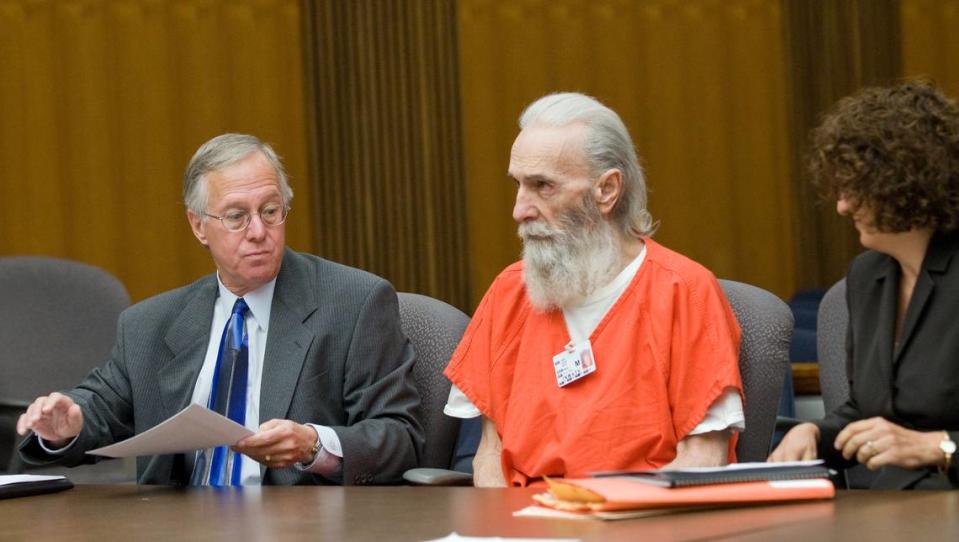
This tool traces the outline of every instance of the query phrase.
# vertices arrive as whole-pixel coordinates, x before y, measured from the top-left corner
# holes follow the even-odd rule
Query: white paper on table
[[[425,542],[579,542],[581,539],[564,539],[550,538],[523,538],[501,537],[483,537],[463,536],[453,532],[445,537],[431,540]]]
[[[191,404],[177,414],[145,432],[118,443],[92,450],[85,453],[115,458],[176,453],[227,445],[233,445],[244,437],[254,434],[249,429],[207,408],[197,404]]]
[[[709,473],[718,473],[749,469],[764,469],[775,470],[787,467],[800,467],[824,465],[823,459],[816,459],[814,460],[788,461],[786,462],[754,462],[734,463],[718,467],[686,467],[675,469],[664,468],[653,472],[669,472],[673,470],[684,472]]]
[[[688,508],[669,508],[634,510],[599,511],[581,513],[558,510],[537,505],[530,505],[513,513],[514,517],[544,518],[553,519],[586,520],[598,520],[611,521],[627,519],[632,519],[670,514],[677,514],[685,511],[698,510],[698,507]]]
[[[512,513],[513,517],[528,517],[558,519],[583,520],[588,520],[597,519],[589,513],[579,513],[554,509],[536,505],[531,505]]]
[[[61,475],[28,475],[21,474],[17,475],[0,475],[0,486],[22,483],[40,482],[45,481],[64,479],[65,477]]]

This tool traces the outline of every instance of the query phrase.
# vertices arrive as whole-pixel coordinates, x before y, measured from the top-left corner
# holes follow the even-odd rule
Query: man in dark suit
[[[20,434],[33,433],[20,448],[26,463],[75,465],[92,459],[85,451],[142,433],[194,402],[213,407],[217,394],[230,396],[230,415],[255,432],[224,453],[233,477],[210,478],[212,451],[137,458],[139,483],[229,485],[338,483],[369,484],[396,482],[404,470],[415,466],[423,444],[423,432],[417,420],[419,398],[410,375],[415,353],[400,328],[397,297],[391,285],[377,276],[285,248],[284,224],[292,195],[284,168],[271,147],[252,136],[225,133],[202,145],[190,162],[184,178],[184,198],[193,235],[210,251],[218,272],[135,305],[120,315],[117,342],[108,363],[92,372],[75,390],[37,398],[17,423]],[[224,358],[229,357],[230,329],[240,330],[244,371],[220,379],[247,392],[234,409],[233,401],[242,394],[220,393],[217,387]]]

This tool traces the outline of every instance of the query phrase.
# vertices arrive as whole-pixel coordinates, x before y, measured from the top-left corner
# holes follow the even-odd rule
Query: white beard
[[[579,207],[567,210],[559,218],[559,226],[551,227],[544,221],[521,223],[518,232],[523,241],[524,280],[529,298],[534,308],[542,312],[578,305],[592,293],[610,282],[619,270],[621,259],[619,243],[610,224],[605,220],[588,195]]]

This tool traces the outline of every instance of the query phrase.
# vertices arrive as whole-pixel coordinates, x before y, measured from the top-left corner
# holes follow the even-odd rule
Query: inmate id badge
[[[590,341],[588,339],[578,344],[569,343],[564,350],[552,358],[557,381],[559,387],[563,387],[568,384],[596,371],[596,364]]]

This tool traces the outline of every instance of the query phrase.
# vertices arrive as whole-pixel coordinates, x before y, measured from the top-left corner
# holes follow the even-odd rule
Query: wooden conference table
[[[959,540],[959,492],[887,492],[841,491],[834,501],[681,512],[614,522],[511,517],[513,512],[530,504],[531,489],[499,489],[391,487],[272,487],[229,490],[123,485],[80,485],[65,492],[0,501],[0,540],[230,540],[309,540],[386,541],[425,540],[443,537],[454,531],[462,535],[487,536],[577,538],[584,540],[711,540],[715,539],[791,541],[839,540],[849,542]]]

